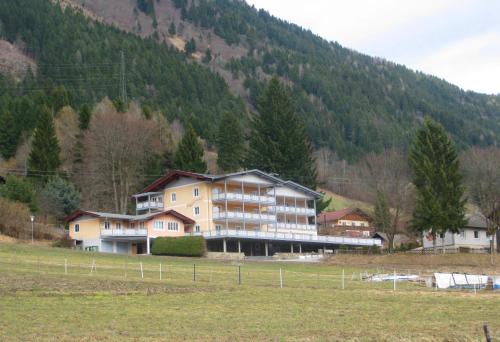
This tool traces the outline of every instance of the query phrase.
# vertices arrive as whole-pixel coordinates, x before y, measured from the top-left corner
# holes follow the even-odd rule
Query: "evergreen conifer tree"
[[[174,157],[174,161],[173,165],[175,169],[193,172],[204,173],[207,171],[207,167],[206,163],[203,159],[203,153],[204,155],[203,147],[199,141],[197,136],[191,124],[188,124],[185,135],[183,137],[179,145]]]
[[[418,132],[410,150],[409,163],[412,173],[412,181],[416,188],[416,203],[411,223],[412,228],[421,233],[429,233],[428,238],[432,238],[435,253],[436,251],[436,239],[439,234],[444,234],[448,231],[456,233],[466,224],[464,190],[462,183],[462,176],[459,169],[459,163],[456,150],[454,146],[441,125],[427,117]]]
[[[237,117],[231,112],[225,112],[220,122],[218,132],[217,141],[218,155],[217,164],[220,169],[225,172],[234,172],[240,169],[244,151],[244,141],[243,132]]]
[[[87,130],[89,126],[91,117],[91,109],[89,105],[87,104],[83,104],[79,112],[79,126],[81,130]]]
[[[60,147],[56,135],[54,126],[53,117],[50,111],[47,107],[42,107],[39,120],[37,126],[34,130],[32,148],[28,160],[28,175],[35,175],[50,176],[53,172],[57,170],[61,163],[60,156]]]
[[[168,32],[170,36],[175,36],[176,34],[176,28],[174,22],[172,22],[169,27]]]
[[[7,110],[0,114],[0,154],[3,158],[8,159],[14,156],[16,152],[19,142],[19,131],[15,121],[14,117],[11,112]]]
[[[258,104],[258,113],[251,123],[251,134],[249,138],[249,149],[246,161],[247,168],[256,168],[268,172],[278,173],[281,178],[293,180],[312,189],[316,189],[316,174],[315,163],[312,153],[312,147],[307,135],[304,123],[297,113],[291,97],[286,89],[275,76],[267,86]]]

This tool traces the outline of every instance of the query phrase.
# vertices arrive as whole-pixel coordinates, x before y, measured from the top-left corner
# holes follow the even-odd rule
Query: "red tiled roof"
[[[76,211],[69,215],[64,218],[64,222],[68,222],[72,221],[81,216],[86,215],[94,217],[98,217],[100,216],[96,214],[88,211],[80,210],[76,210]]]
[[[335,221],[340,219],[346,216],[347,215],[355,213],[365,216],[370,220],[371,220],[368,214],[366,213],[362,210],[358,208],[346,208],[341,210],[332,212],[324,212],[319,214],[317,218],[318,222],[331,221]]]
[[[202,180],[209,180],[210,178],[202,174],[190,172],[182,171],[174,170],[176,171],[171,171],[154,182],[142,190],[141,193],[145,193],[155,191],[155,190],[164,186],[172,181],[177,179],[181,177],[188,177],[197,179]]]
[[[146,219],[147,220],[151,219],[160,215],[170,215],[177,218],[185,224],[193,224],[196,222],[195,221],[188,217],[174,210],[167,210],[169,211],[160,212],[149,215],[148,216]]]

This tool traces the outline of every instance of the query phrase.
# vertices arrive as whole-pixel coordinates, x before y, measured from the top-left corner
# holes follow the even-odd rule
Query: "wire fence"
[[[432,273],[424,273],[416,269],[376,268],[358,269],[334,267],[327,271],[323,268],[316,270],[314,266],[307,271],[299,271],[289,264],[275,265],[271,268],[262,268],[255,264],[230,264],[184,263],[172,263],[164,262],[152,263],[150,259],[145,262],[136,259],[123,262],[105,263],[96,258],[86,261],[63,258],[56,260],[45,260],[40,258],[12,257],[0,258],[0,273],[10,273],[32,274],[62,277],[85,277],[105,280],[134,281],[155,284],[162,283],[176,285],[216,285],[220,287],[243,286],[308,289],[407,291],[457,291],[438,289]],[[466,291],[477,293],[481,287],[469,287]]]

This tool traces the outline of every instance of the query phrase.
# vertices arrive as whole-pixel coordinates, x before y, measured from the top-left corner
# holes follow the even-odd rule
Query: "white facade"
[[[447,232],[443,235],[438,235],[436,243],[437,247],[452,248],[464,247],[471,248],[490,248],[490,236],[488,236],[486,228],[486,219],[480,214],[466,215],[469,222],[467,226],[461,229],[459,233],[455,233]],[[433,248],[433,239],[427,231],[423,236],[423,248]],[[495,236],[493,238],[496,247]]]
[[[446,233],[442,239],[440,235],[437,238],[437,246],[440,247],[444,246],[446,248],[468,247],[469,248],[490,248],[490,238],[487,234],[486,229],[475,228],[463,228],[460,232],[456,234],[449,232]],[[433,248],[433,243],[432,238],[425,234],[423,238],[423,248]]]

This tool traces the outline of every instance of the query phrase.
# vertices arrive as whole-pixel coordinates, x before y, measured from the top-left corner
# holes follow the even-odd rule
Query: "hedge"
[[[161,237],[157,238],[153,241],[152,250],[152,255],[184,256],[191,257],[200,257],[205,255],[206,251],[206,247],[205,238],[198,236],[186,236],[184,237]]]

